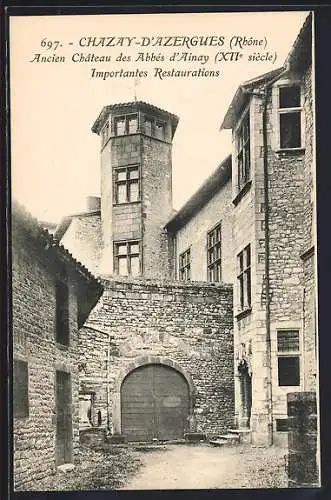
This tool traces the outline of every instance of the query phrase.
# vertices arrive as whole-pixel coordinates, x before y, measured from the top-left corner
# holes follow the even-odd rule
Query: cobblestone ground
[[[223,489],[242,488],[287,488],[287,476],[285,470],[285,460],[286,450],[274,447],[266,448],[256,448],[246,445],[216,448],[206,444],[199,445],[169,445],[161,447],[147,447],[136,450],[132,447],[119,447],[106,445],[101,449],[81,448],[81,461],[72,472],[57,472],[56,474],[30,485],[28,489],[38,491],[70,490],[123,489],[127,490],[170,489],[210,489],[219,488]]]

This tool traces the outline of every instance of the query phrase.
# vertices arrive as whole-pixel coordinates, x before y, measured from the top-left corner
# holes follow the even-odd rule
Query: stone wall
[[[61,244],[70,251],[75,258],[84,265],[95,275],[99,275],[102,255],[102,237],[101,218],[100,213],[92,213],[73,216],[71,223],[61,240]]]
[[[312,92],[312,69],[310,67],[304,76],[303,80],[305,95],[304,103],[303,105],[305,120],[305,142],[304,175],[304,196],[303,200],[304,212],[303,250],[308,250],[311,246],[315,244],[316,230],[316,172],[314,140],[315,136],[314,108]]]
[[[141,140],[142,170],[142,194],[143,248],[143,275],[147,278],[168,278],[170,271],[168,265],[168,253],[167,240],[164,235],[163,228],[169,217],[172,209],[172,181],[171,144],[152,138],[142,135]]]
[[[178,276],[179,255],[185,251],[190,247],[191,251],[190,255],[191,259],[191,279],[194,281],[208,281],[207,274],[207,233],[215,226],[221,222],[222,236],[222,281],[226,283],[233,283],[233,267],[232,230],[233,230],[232,219],[232,209],[233,211],[232,198],[231,181],[229,181],[176,233],[176,260],[175,264]]]
[[[12,274],[13,308],[13,359],[28,362],[28,393],[29,415],[25,418],[14,418],[13,428],[14,466],[14,489],[29,489],[30,482],[41,479],[55,471],[56,461],[55,447],[56,425],[55,380],[57,370],[65,371],[71,374],[72,391],[73,455],[74,462],[78,459],[78,444],[79,440],[78,429],[79,420],[78,411],[78,389],[77,310],[76,295],[71,285],[69,292],[69,311],[70,347],[57,345],[55,339],[55,293],[54,278],[47,261],[41,257],[44,253],[44,249],[36,244],[22,229],[17,227],[13,217]]]
[[[111,431],[118,430],[119,421],[118,408],[114,407],[118,380],[122,373],[138,360],[141,364],[164,359],[175,363],[189,375],[195,388],[194,413],[197,419],[198,429],[210,435],[216,435],[233,426],[234,410],[232,314],[232,287],[228,285],[212,286],[204,283],[187,283],[147,280],[130,281],[122,279],[114,281],[104,280],[105,291],[99,303],[90,316],[86,324],[80,331],[80,353],[82,368],[80,375],[80,391],[86,393],[95,393],[93,415],[100,411],[102,416],[102,426],[107,426],[107,403],[109,407],[108,421]]]
[[[316,246],[316,171],[314,139],[315,135],[314,109],[312,91],[312,72],[310,67],[304,76],[305,102],[304,100],[305,123],[305,149],[304,172],[304,196],[303,205],[304,209],[303,238],[303,246],[301,255],[303,266],[303,282],[304,294],[303,305],[304,311],[303,315],[304,327],[305,377],[305,390],[310,391],[318,391],[317,363],[318,341],[317,329],[316,306],[317,295],[316,284],[316,257],[317,253]]]

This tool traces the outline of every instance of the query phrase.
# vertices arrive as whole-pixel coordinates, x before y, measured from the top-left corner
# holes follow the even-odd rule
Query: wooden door
[[[121,388],[121,406],[122,432],[129,441],[148,441],[154,439],[165,440],[182,438],[187,427],[187,420],[189,412],[189,392],[188,385],[184,377],[174,369],[164,365],[150,364],[139,368],[131,372],[124,381]]]
[[[72,409],[71,386],[71,378],[69,373],[58,371],[56,373],[56,412],[57,416],[56,427],[56,461],[57,465],[72,462]]]

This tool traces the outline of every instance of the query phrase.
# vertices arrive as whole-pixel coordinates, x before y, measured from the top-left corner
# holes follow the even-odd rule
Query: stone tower
[[[102,274],[117,274],[127,276],[142,276],[148,278],[165,278],[169,276],[169,252],[167,238],[163,228],[172,211],[172,141],[178,122],[178,117],[145,102],[136,101],[132,102],[105,106],[92,127],[92,131],[101,137],[101,216],[103,247],[101,270]]]

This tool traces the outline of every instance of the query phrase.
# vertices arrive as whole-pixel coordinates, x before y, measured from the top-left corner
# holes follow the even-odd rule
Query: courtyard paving
[[[142,458],[143,464],[139,471],[125,485],[122,489],[130,490],[169,489],[192,489],[273,488],[287,488],[287,475],[285,469],[285,460],[286,450],[274,447],[266,448],[255,448],[248,445],[240,445],[229,447],[215,447],[205,444],[197,445],[167,445],[166,448],[145,453]]]
[[[106,444],[92,448],[82,446],[80,452],[80,462],[73,470],[65,472],[58,470],[56,474],[30,483],[26,490],[42,491],[109,490],[142,490],[203,489],[264,488],[287,488],[287,476],[285,468],[285,458],[287,451],[278,447],[258,448],[247,445],[238,445],[223,447],[214,447],[205,443],[195,445],[190,444],[155,446],[141,446],[133,445],[117,446]]]

